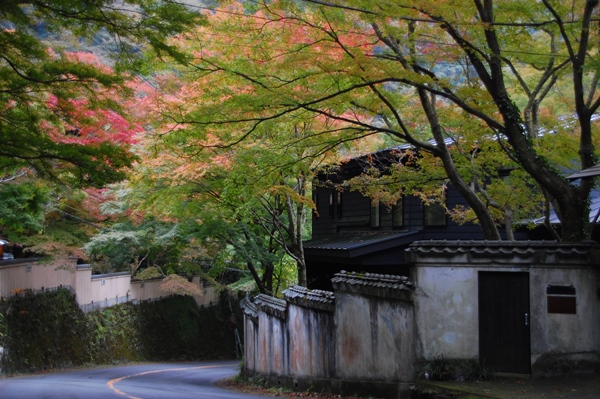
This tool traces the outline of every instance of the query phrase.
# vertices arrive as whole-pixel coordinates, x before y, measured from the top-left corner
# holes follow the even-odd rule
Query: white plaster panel
[[[395,303],[387,301],[379,301],[377,308],[377,349],[373,354],[379,379],[407,381],[413,377],[414,361],[414,325],[413,312],[410,304],[402,303]]]
[[[284,354],[285,342],[284,329],[282,325],[283,321],[281,319],[272,316],[269,319],[272,324],[272,333],[270,341],[270,367],[269,371],[276,374],[285,374],[284,365]]]
[[[532,315],[531,330],[531,350],[534,357],[544,353],[553,353],[557,354],[566,353],[591,352],[596,351],[599,343],[598,330],[598,325],[600,321],[596,282],[596,277],[590,268],[547,268],[539,267],[532,269],[531,274],[530,306]],[[560,314],[548,313],[546,289],[547,285],[573,285],[576,291],[576,314]]]
[[[414,294],[415,302],[415,322],[419,339],[419,357],[430,358],[441,355],[447,358],[470,358],[478,355],[478,338],[477,273],[476,269],[459,267],[416,267],[415,274],[416,290]]]
[[[258,338],[256,371],[265,373],[269,371],[269,360],[271,356],[270,346],[271,330],[271,324],[269,321],[269,316],[263,312],[258,312]]]
[[[372,332],[371,325],[371,315],[367,298],[358,296],[336,293],[336,316],[337,348],[336,353],[338,373],[340,377],[347,378],[359,377],[366,378],[370,377],[373,369],[371,353]]]
[[[309,332],[307,328],[309,324],[305,314],[300,307],[289,304],[288,307],[288,321],[290,328],[289,334],[290,338],[290,366],[292,374],[300,376],[306,376],[310,375],[310,344]]]
[[[257,340],[256,325],[252,319],[245,317],[244,320],[244,365],[246,369],[251,370],[255,370],[256,368]]]

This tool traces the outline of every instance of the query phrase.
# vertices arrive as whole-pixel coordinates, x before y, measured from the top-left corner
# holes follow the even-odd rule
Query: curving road
[[[0,399],[7,399],[182,399],[186,398],[203,399],[213,398],[218,399],[256,399],[265,397],[244,394],[216,387],[215,383],[220,380],[232,377],[238,373],[239,361],[203,362],[146,364],[103,368],[84,369],[22,377],[15,377],[0,379]]]

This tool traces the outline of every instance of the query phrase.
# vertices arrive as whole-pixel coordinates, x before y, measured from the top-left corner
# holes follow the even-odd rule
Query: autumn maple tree
[[[213,242],[221,242],[224,247],[212,258],[217,262],[225,256],[230,268],[235,264],[249,271],[261,292],[275,294],[281,287],[279,276],[292,260],[296,265],[296,281],[306,286],[306,269],[302,241],[310,236],[307,222],[315,208],[310,193],[313,175],[319,166],[340,159],[336,152],[340,145],[353,152],[358,139],[343,124],[333,119],[304,111],[285,115],[271,121],[266,120],[254,127],[249,137],[244,129],[227,126],[204,125],[198,112],[229,112],[224,108],[235,107],[227,102],[228,98],[240,100],[247,93],[247,100],[252,102],[252,87],[240,88],[243,78],[233,75],[223,77],[218,86],[213,86],[212,72],[191,61],[191,69],[180,70],[171,78],[161,77],[158,87],[161,95],[157,102],[157,112],[164,117],[156,121],[154,130],[144,135],[142,161],[131,181],[134,192],[142,193],[144,205],[178,220],[194,219],[198,221],[202,237]],[[240,69],[255,68],[248,60],[253,51],[245,45],[246,35],[237,49],[214,42],[214,56],[240,65]],[[191,32],[182,39],[182,47],[198,58],[206,49],[205,36],[210,29]],[[221,24],[235,24],[246,18],[242,9],[216,13]],[[286,40],[291,44],[297,40],[297,32],[289,30]]]
[[[181,47],[195,50],[189,73],[196,80],[187,88],[201,94],[202,101],[168,111],[173,124],[193,132],[195,143],[185,143],[199,151],[210,145],[208,137],[218,137],[221,148],[249,140],[278,120],[307,114],[337,122],[333,128],[318,129],[313,135],[332,146],[370,135],[384,135],[432,155],[442,166],[447,179],[465,199],[488,239],[500,239],[495,208],[509,216],[512,205],[504,197],[507,190],[484,190],[485,177],[477,163],[465,161],[475,154],[483,160],[487,148],[502,149],[508,166],[524,172],[555,209],[561,221],[560,232],[563,241],[585,240],[588,224],[588,198],[594,180],[587,178],[577,185],[566,179],[555,160],[550,135],[569,136],[575,150],[576,169],[592,166],[595,161],[592,116],[600,104],[597,92],[597,1],[574,1],[567,4],[549,1],[522,4],[500,1],[465,0],[449,3],[354,1],[253,2],[251,8],[230,2],[207,14],[209,25],[186,36]],[[282,135],[290,144],[295,142],[293,134]],[[478,136],[466,134],[467,128]]]
[[[151,71],[144,64],[142,51],[152,51],[154,58],[166,55],[184,62],[184,57],[167,43],[168,38],[202,22],[198,9],[174,2],[152,1],[97,1],[93,3],[67,0],[33,1],[26,2],[7,0],[0,4],[0,113],[0,192],[13,200],[5,202],[4,212],[0,220],[0,233],[5,238],[24,244],[36,254],[79,257],[84,255],[81,247],[86,238],[97,228],[98,215],[89,198],[99,198],[98,193],[105,185],[125,178],[136,158],[131,149],[143,127],[139,118],[148,84],[139,74]]]
[[[214,264],[225,261],[232,269],[236,264],[251,274],[261,292],[273,294],[281,288],[281,281],[278,277],[291,259],[297,265],[296,281],[306,286],[306,269],[302,241],[308,237],[307,222],[314,208],[310,192],[314,167],[332,156],[330,145],[315,140],[313,128],[322,128],[325,120],[305,119],[298,116],[292,119],[283,118],[255,132],[252,140],[243,140],[231,147],[223,138],[211,135],[204,136],[189,126],[167,124],[154,134],[145,134],[143,145],[145,155],[130,183],[138,204],[145,210],[177,221],[196,220],[199,226],[198,232],[205,242],[220,242],[222,248],[212,255]],[[201,91],[194,91],[195,81],[181,82],[177,96],[164,104],[162,110],[194,110],[196,102],[205,100]]]
[[[105,218],[99,213],[98,202],[102,200],[102,188],[105,183],[126,177],[126,168],[135,158],[130,149],[135,142],[135,136],[143,130],[138,118],[142,115],[126,115],[118,111],[136,104],[136,112],[141,112],[143,103],[115,88],[99,86],[93,96],[103,100],[96,104],[94,99],[84,97],[60,98],[53,94],[47,94],[44,111],[56,115],[57,124],[46,120],[39,120],[42,135],[35,141],[25,133],[20,137],[18,146],[11,155],[18,158],[6,169],[0,185],[0,192],[12,199],[5,202],[4,216],[0,223],[2,236],[27,247],[27,253],[52,256],[55,263],[70,264],[69,257],[83,258],[86,254],[80,249],[87,238],[101,229],[101,223]],[[76,52],[65,55],[71,60],[100,69],[109,74],[112,69],[101,63],[99,58],[93,54]],[[139,95],[149,88],[141,79],[131,79],[125,88]],[[33,150],[29,148],[28,153],[32,158],[21,159],[26,148],[38,146],[50,152],[40,158],[33,155]],[[110,107],[111,103],[118,103],[119,107]],[[98,151],[105,151],[103,157]]]
[[[101,187],[107,183],[122,180],[134,159],[122,140],[124,132],[119,132],[119,103],[104,95],[108,89],[125,93],[125,82],[142,62],[139,52],[144,48],[154,49],[156,55],[166,54],[181,59],[175,49],[166,43],[168,37],[182,32],[202,19],[196,10],[174,2],[150,1],[128,1],[122,2],[102,1],[91,3],[57,0],[24,2],[9,0],[0,5],[0,41],[3,45],[0,57],[0,164],[2,174],[9,176],[28,168],[44,178],[56,179],[71,185]],[[103,62],[91,62],[74,53],[81,49],[90,52],[91,42],[103,42]],[[103,120],[109,127],[97,126]]]

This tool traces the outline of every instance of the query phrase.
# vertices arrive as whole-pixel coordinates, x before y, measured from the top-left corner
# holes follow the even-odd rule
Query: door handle
[[[524,316],[525,316],[524,320],[525,318],[524,322],[525,320],[525,326],[527,326],[528,328],[529,324],[529,314],[527,313],[526,312]]]

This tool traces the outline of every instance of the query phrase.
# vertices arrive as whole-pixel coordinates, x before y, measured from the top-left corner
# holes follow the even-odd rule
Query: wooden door
[[[529,273],[517,272],[479,272],[479,325],[480,361],[498,372],[522,374],[530,374],[531,370],[530,349],[530,336],[529,281]]]

